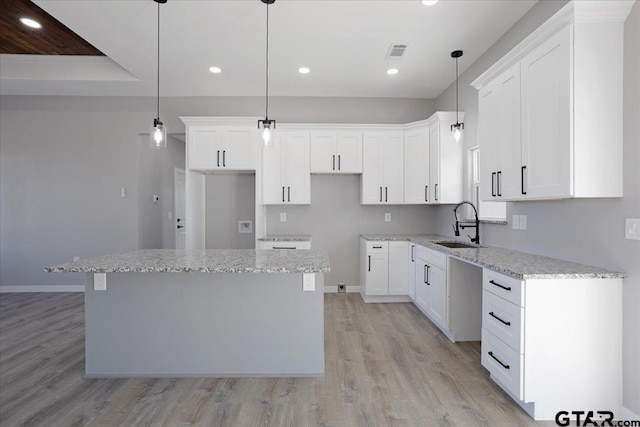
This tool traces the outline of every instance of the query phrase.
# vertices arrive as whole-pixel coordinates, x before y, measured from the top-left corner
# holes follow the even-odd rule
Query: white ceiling
[[[419,0],[277,0],[270,8],[270,96],[313,96],[435,98],[455,80],[455,62],[450,56],[451,51],[460,49],[465,52],[459,63],[461,74],[535,4],[536,0],[442,0],[434,6],[423,6]],[[55,95],[103,95],[154,96],[156,88],[156,3],[151,0],[34,0],[38,5],[107,55],[112,60],[92,58],[2,55],[0,71],[2,94]],[[266,5],[258,0],[170,0],[161,6],[161,96],[247,96],[264,95]],[[392,43],[408,44],[407,51],[401,60],[385,60],[385,54]],[[311,67],[311,74],[301,76],[296,70],[302,65]],[[212,65],[222,67],[222,74],[214,75],[207,70]],[[388,76],[384,71],[393,66],[400,70],[396,76]]]

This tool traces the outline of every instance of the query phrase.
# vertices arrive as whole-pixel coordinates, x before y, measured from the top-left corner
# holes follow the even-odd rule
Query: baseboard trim
[[[360,291],[360,287],[359,285],[355,285],[353,286],[347,286],[346,288],[346,292],[349,293],[359,293]]]
[[[635,421],[640,420],[640,415],[637,414],[627,408],[623,406],[621,408],[621,412],[617,418],[618,420],[627,421]]]
[[[59,286],[0,286],[0,293],[14,293],[23,292],[27,293],[32,292],[84,292],[84,285],[61,285]]]
[[[327,285],[325,286],[324,287],[324,293],[337,293],[338,291],[338,286],[336,285]]]

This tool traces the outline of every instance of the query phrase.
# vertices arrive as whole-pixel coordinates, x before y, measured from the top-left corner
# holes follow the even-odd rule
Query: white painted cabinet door
[[[426,204],[428,200],[429,174],[429,128],[425,126],[424,128],[414,129],[405,132],[404,137],[404,204]]]
[[[223,127],[223,140],[221,146],[222,153],[221,164],[222,168],[229,170],[256,170],[256,154],[258,141],[256,129],[244,126],[232,127]]]
[[[430,265],[427,272],[429,289],[428,312],[434,322],[447,329],[446,319],[447,301],[447,296],[446,271]]]
[[[429,204],[436,204],[440,203],[439,198],[441,189],[440,186],[440,134],[439,129],[440,125],[437,121],[431,125],[429,129],[429,150],[430,154],[429,173],[429,179],[430,187],[428,191],[429,193]]]
[[[286,145],[284,165],[286,181],[282,184],[286,187],[286,203],[295,204],[310,204],[310,168],[309,163],[310,159],[309,152],[309,132],[286,132]]]
[[[405,241],[391,241],[389,244],[389,264],[388,295],[408,295],[409,291],[409,276],[407,266],[407,261],[409,258],[409,243]]]
[[[496,173],[498,167],[500,145],[500,125],[501,121],[500,114],[500,102],[499,91],[500,87],[497,80],[479,91],[479,141],[481,157],[480,166],[480,194],[481,200],[486,201],[496,200],[497,195],[496,190]]]
[[[388,295],[389,256],[388,252],[380,253],[366,253],[366,265],[365,276],[366,288],[365,292],[367,296],[378,295]]]
[[[411,300],[415,302],[416,278],[416,272],[415,243],[409,243],[409,257],[407,265],[408,265],[408,294]]]
[[[520,83],[520,65],[518,62],[498,78],[500,106],[499,113],[499,126],[500,134],[496,148],[495,159],[497,163],[497,176],[496,189],[497,199],[510,200],[521,198],[521,186],[522,182],[521,169],[522,162],[521,155],[521,117],[520,110],[521,106]]]
[[[426,261],[421,258],[416,258],[415,265],[415,303],[420,309],[426,313],[429,309],[429,287],[427,284],[427,274]]]
[[[380,147],[383,136],[378,132],[365,132],[363,142],[363,173],[361,179],[361,204],[379,204],[383,203],[383,177],[382,162],[380,154]]]
[[[342,131],[337,133],[336,138],[335,167],[338,172],[343,173],[362,173],[362,132],[352,132]]]
[[[384,202],[390,204],[404,204],[404,183],[403,132],[399,132],[389,132],[384,135],[381,142],[380,154],[382,162],[383,174]]]
[[[310,135],[310,169],[311,173],[335,173],[337,164],[336,153],[336,133],[332,131],[325,132],[319,131],[313,131]]]
[[[221,165],[221,151],[220,147],[223,136],[221,127],[211,126],[204,126],[192,125],[188,127],[187,137],[188,151],[188,168],[192,170],[205,170],[218,169]]]
[[[572,158],[571,127],[572,123],[571,104],[572,95],[571,86],[572,82],[571,69],[571,26],[566,26],[523,58],[521,62],[522,118],[522,165],[525,169],[525,186],[526,198],[553,198],[568,197],[572,195]]]
[[[285,173],[284,168],[285,168],[283,151],[285,150],[286,142],[286,136],[281,132],[274,133],[268,146],[263,146],[263,204],[283,204],[286,200],[284,177]]]

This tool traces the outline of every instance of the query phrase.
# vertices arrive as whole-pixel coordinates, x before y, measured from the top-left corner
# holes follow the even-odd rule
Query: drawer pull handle
[[[489,280],[489,284],[490,283],[505,290],[510,291],[513,289],[511,287],[507,287],[500,284],[492,280]]]
[[[373,246],[374,249],[382,249],[382,246]]]
[[[494,355],[492,351],[489,351],[488,354],[490,356],[496,361],[503,367],[506,369],[510,369],[510,366],[505,364],[495,356]]]
[[[495,312],[489,312],[489,315],[493,317],[504,324],[508,326],[512,325],[510,321],[506,321],[504,320],[498,316],[493,313]]]
[[[298,248],[294,247],[278,246],[274,246],[273,249],[286,250],[294,250]]]

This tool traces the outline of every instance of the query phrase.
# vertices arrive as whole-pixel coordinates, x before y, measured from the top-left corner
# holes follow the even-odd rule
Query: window
[[[471,200],[478,210],[479,219],[490,220],[497,220],[502,221],[506,220],[506,202],[488,201],[482,201],[480,190],[481,167],[480,146],[475,146],[469,150],[469,166],[470,188]]]

